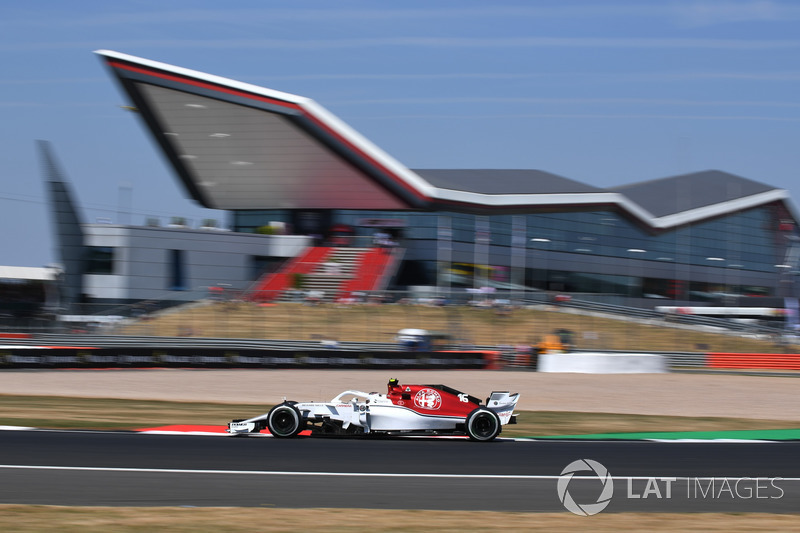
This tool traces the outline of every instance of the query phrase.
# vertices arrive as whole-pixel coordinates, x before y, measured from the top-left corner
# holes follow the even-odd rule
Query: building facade
[[[486,216],[452,212],[419,213],[354,210],[333,211],[330,215],[331,224],[352,226],[354,237],[367,243],[376,230],[375,225],[364,225],[364,221],[392,221],[382,228],[395,232],[406,251],[405,260],[396,280],[397,289],[420,285],[469,288],[483,286],[514,290],[533,289],[553,291],[619,295],[657,300],[669,299],[684,302],[710,302],[737,297],[779,297],[796,296],[795,278],[798,236],[796,226],[779,205],[766,205],[683,226],[670,231],[654,232],[614,211],[561,212]],[[286,211],[233,212],[234,231],[249,232],[271,221],[293,222],[297,215]]]
[[[236,291],[246,290],[261,274],[274,268],[287,258],[295,256],[310,244],[307,236],[264,235],[173,227],[124,226],[100,224],[84,225],[86,259],[83,278],[83,300],[87,302],[130,303],[142,300],[154,300],[171,302],[192,301],[207,297],[211,287],[222,287]]]
[[[603,189],[540,170],[488,169],[409,169],[310,99],[112,51],[97,52],[129,98],[190,197],[206,207],[230,211],[233,233],[251,233],[274,221],[317,239],[346,228],[349,237],[366,241],[378,230],[388,231],[407,252],[394,286],[484,287],[517,290],[530,289],[616,295],[643,300],[688,302],[796,296],[800,234],[797,228],[798,217],[787,191],[715,169]]]

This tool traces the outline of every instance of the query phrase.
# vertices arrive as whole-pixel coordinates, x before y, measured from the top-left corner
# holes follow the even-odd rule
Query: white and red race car
[[[268,413],[248,419],[235,420],[229,423],[227,433],[236,434],[257,433],[266,428],[275,437],[284,438],[297,436],[303,430],[310,430],[312,435],[466,435],[474,441],[491,441],[499,435],[503,425],[517,423],[513,411],[519,398],[519,393],[492,392],[483,405],[480,399],[444,385],[401,385],[397,379],[391,379],[386,394],[351,390],[343,392],[328,402],[300,402],[286,401],[272,408]]]

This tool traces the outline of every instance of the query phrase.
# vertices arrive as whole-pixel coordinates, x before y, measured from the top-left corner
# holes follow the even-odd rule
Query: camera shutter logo
[[[599,462],[589,459],[579,459],[571,463],[564,468],[557,482],[557,490],[560,501],[568,511],[581,516],[589,516],[597,514],[606,508],[610,502],[613,495],[613,480],[607,469]],[[602,483],[602,490],[595,503],[580,504],[575,501],[568,490],[569,485],[575,473],[584,471],[593,472]]]

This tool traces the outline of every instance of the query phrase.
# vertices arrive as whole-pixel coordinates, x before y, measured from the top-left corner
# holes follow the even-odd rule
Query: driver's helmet
[[[399,380],[396,378],[391,378],[388,383],[389,388],[392,388],[399,387]]]

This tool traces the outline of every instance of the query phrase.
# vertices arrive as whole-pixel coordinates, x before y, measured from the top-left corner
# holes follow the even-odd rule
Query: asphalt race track
[[[0,431],[0,503],[119,506],[226,506],[325,507],[521,511],[565,511],[556,488],[561,471],[574,460],[588,458],[603,464],[613,479],[613,496],[604,512],[637,511],[680,512],[686,511],[794,513],[800,511],[800,442],[695,443],[548,441],[474,443],[466,440],[436,439],[381,439],[230,437],[137,434],[124,432],[40,431]],[[604,484],[590,471],[577,473],[567,486],[570,497],[578,503],[596,503]]]

